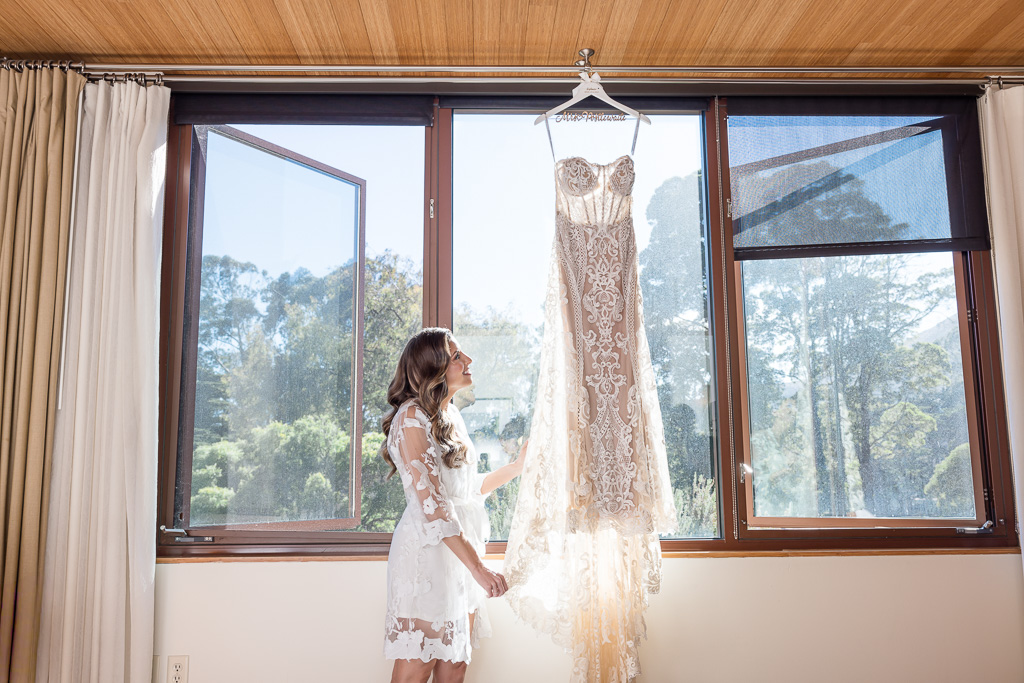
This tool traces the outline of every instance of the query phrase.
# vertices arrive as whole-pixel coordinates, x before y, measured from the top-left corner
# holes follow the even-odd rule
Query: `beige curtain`
[[[163,197],[169,92],[166,87],[121,83],[90,83],[85,89],[81,121],[61,405],[56,419],[36,683],[149,683],[153,655],[157,458],[159,295]]]
[[[24,682],[33,681],[37,646],[50,470],[60,346],[79,95],[86,82],[82,76],[51,68],[16,73],[0,69],[0,314],[0,582],[0,681]]]
[[[985,167],[999,318],[1006,406],[1013,469],[1018,527],[1024,507],[1024,86],[1005,87],[990,87],[979,102],[982,125],[982,139],[986,162]]]

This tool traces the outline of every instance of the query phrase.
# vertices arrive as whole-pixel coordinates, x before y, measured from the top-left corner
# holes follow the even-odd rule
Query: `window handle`
[[[168,528],[164,525],[160,525],[159,529],[163,534],[173,536],[178,536],[183,537],[188,535],[186,530],[177,528]]]
[[[739,480],[741,484],[744,483],[747,475],[753,475],[754,471],[750,465],[746,463],[740,463],[739,474]]]
[[[992,520],[986,520],[984,524],[980,527],[960,527],[956,529],[956,534],[968,534],[972,535],[993,533],[994,524]]]

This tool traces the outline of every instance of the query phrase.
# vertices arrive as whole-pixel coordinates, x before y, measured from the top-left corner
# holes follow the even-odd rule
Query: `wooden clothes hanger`
[[[652,123],[647,116],[617,101],[607,94],[601,82],[599,74],[593,73],[589,59],[595,53],[593,49],[585,48],[578,52],[585,59],[577,61],[576,65],[582,67],[579,74],[582,82],[573,89],[570,99],[539,116],[535,120],[535,125],[589,97],[594,97],[629,115],[648,124]]]

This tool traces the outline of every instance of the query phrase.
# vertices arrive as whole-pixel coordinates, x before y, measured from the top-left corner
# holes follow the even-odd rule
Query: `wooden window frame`
[[[183,347],[198,345],[199,287],[188,290],[188,282],[199,282],[202,257],[203,208],[205,193],[205,166],[194,124],[176,124],[171,121],[168,135],[167,184],[161,282],[160,395],[157,552],[159,556],[258,554],[279,552],[309,554],[318,543],[333,547],[348,543],[359,552],[375,552],[390,534],[343,531],[358,526],[361,511],[362,429],[362,376],[364,289],[360,281],[354,285],[353,330],[353,415],[349,518],[302,520],[269,523],[189,526],[188,521],[190,485],[197,367],[197,354],[186,354]],[[357,273],[363,274],[365,261],[366,181],[223,124],[210,124],[203,127],[218,130],[233,139],[355,185],[359,190],[356,254]]]
[[[967,328],[973,380],[977,412],[968,414],[979,439],[981,478],[988,516],[995,524],[989,534],[967,535],[950,528],[752,528],[748,527],[750,496],[738,482],[738,465],[744,462],[744,384],[737,263],[732,250],[732,222],[726,208],[730,202],[726,99],[707,99],[702,115],[709,260],[709,296],[713,344],[714,401],[712,433],[717,465],[720,537],[707,539],[663,539],[662,552],[716,552],[764,553],[792,550],[833,551],[927,549],[950,551],[991,548],[1012,548],[1018,545],[999,349],[992,264],[989,251],[961,252],[956,266],[961,328],[969,309],[977,323]],[[175,484],[178,473],[177,443],[182,393],[182,347],[185,269],[191,184],[192,125],[175,123],[172,115],[168,143],[161,298],[160,439],[158,526],[175,529]],[[423,302],[423,324],[450,327],[453,319],[452,274],[452,115],[455,108],[492,109],[498,111],[535,109],[562,101],[557,98],[460,97],[434,98],[432,125],[425,126]],[[273,531],[228,537],[219,533],[182,542],[172,534],[157,532],[158,556],[386,556],[392,534],[336,531]],[[246,111],[245,100],[233,100],[228,112]],[[506,543],[488,543],[488,553],[504,553]],[[259,123],[274,123],[273,114],[261,109]],[[332,123],[320,113],[316,123]],[[280,122],[300,123],[294,117]]]
[[[989,250],[953,252],[959,329],[964,366],[968,424],[974,476],[976,520],[862,519],[857,526],[845,518],[757,518],[752,513],[752,478],[739,476],[740,468],[750,466],[743,308],[740,262],[732,250],[733,218],[725,214],[721,224],[721,239],[724,249],[722,280],[729,295],[729,362],[733,370],[730,381],[734,420],[732,428],[734,521],[733,537],[737,547],[764,549],[951,548],[1015,547],[1018,543],[1013,510],[1013,496],[998,343],[992,267]],[[728,158],[727,103],[720,100],[718,133],[723,195],[729,203],[731,190]],[[867,245],[849,250],[838,248],[837,253],[889,253],[891,244],[879,244],[877,250]],[[950,185],[950,201],[962,208],[962,192]],[[990,529],[977,531],[987,519],[993,521]],[[934,251],[934,245],[922,245],[921,252]],[[949,156],[949,145],[944,144],[945,156]],[[779,257],[786,254],[785,248],[779,248]]]
[[[192,201],[189,216],[191,239],[186,239],[187,260],[191,271],[181,284],[186,287],[185,296],[191,295],[182,312],[185,341],[192,348],[198,348],[198,320],[200,300],[200,287],[194,283],[191,292],[187,292],[187,282],[199,283],[201,275],[204,218],[206,161],[197,150],[206,148],[200,136],[207,138],[212,130],[234,141],[315,170],[358,187],[358,221],[355,250],[357,279],[353,287],[353,359],[351,396],[352,432],[350,446],[349,517],[245,524],[204,525],[200,527],[186,526],[187,530],[206,537],[214,536],[224,539],[248,539],[251,532],[315,532],[351,529],[359,525],[361,512],[362,428],[362,376],[364,289],[360,280],[365,268],[366,181],[353,175],[226,125],[204,125],[201,133],[196,131],[197,126],[189,126],[193,141],[190,165],[194,170],[194,180],[190,187]],[[197,355],[185,355],[182,349],[183,362],[187,363],[182,376],[181,399],[184,410],[182,427],[176,435],[175,451],[179,452],[180,472],[178,476],[181,488],[191,491],[195,404],[197,376]],[[175,502],[180,508],[181,522],[190,518],[190,496]]]

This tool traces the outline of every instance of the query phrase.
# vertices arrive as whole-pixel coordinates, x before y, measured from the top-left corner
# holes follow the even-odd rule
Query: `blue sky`
[[[355,187],[312,170],[211,134],[207,179],[207,199],[204,218],[204,254],[229,254],[236,259],[253,262],[272,276],[304,266],[318,276],[351,259],[354,253]],[[361,126],[269,126],[247,125],[236,128],[367,181],[366,252],[370,258],[388,249],[421,264],[423,251],[422,222],[424,154],[424,129],[419,127]]]

